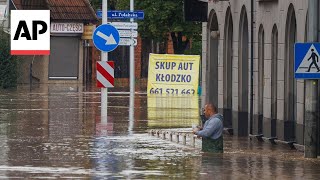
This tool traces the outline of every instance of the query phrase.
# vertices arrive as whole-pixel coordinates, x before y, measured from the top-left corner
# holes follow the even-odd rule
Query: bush
[[[202,44],[201,40],[193,40],[192,45],[190,49],[185,50],[185,54],[188,55],[201,55],[202,53]]]
[[[10,53],[10,35],[5,33],[2,29],[1,27],[0,30],[0,88],[3,88],[16,87],[17,83],[17,57],[15,56],[11,56]]]

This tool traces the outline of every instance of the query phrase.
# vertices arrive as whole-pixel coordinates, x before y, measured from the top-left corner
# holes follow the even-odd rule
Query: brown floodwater
[[[164,179],[172,178],[179,179],[320,179],[320,161],[316,159],[305,159],[302,153],[281,145],[274,145],[252,141],[246,137],[224,136],[225,154],[208,154],[201,152],[199,146],[193,148],[164,140],[148,135],[148,130],[159,128],[188,128],[199,122],[199,98],[179,97],[149,97],[142,91],[138,91],[131,99],[127,88],[112,88],[108,96],[108,115],[106,119],[100,117],[100,96],[99,89],[73,85],[51,85],[34,86],[30,92],[29,86],[22,86],[17,89],[0,90],[0,179],[24,179],[28,178],[37,179]]]

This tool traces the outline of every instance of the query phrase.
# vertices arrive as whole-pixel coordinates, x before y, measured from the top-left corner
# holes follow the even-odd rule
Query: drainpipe
[[[30,89],[30,93],[32,89],[33,77],[33,64],[35,59],[35,55],[34,55],[32,60],[29,66],[29,77]]]
[[[253,132],[253,99],[253,75],[254,56],[254,26],[254,7],[254,0],[251,0],[251,72],[250,79],[251,85],[250,90],[251,88],[250,97],[250,134],[254,133]]]
[[[33,64],[31,61],[29,68],[29,78],[30,88],[30,92],[32,89],[32,70],[33,66],[32,68]]]
[[[318,117],[317,119],[318,112],[317,108],[318,92],[317,94],[318,88],[318,79],[312,79],[306,80],[305,109],[305,128],[304,135],[305,147],[304,158],[317,158],[317,145],[318,141],[317,132],[318,132],[317,125]],[[309,0],[308,17],[308,42],[318,42],[318,25],[319,9],[318,11],[319,4],[319,0]]]

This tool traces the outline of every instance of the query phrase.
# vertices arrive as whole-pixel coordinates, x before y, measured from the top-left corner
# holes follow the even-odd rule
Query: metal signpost
[[[103,11],[97,11],[96,15],[100,18],[104,19],[105,16],[105,18],[114,19],[126,19],[130,18],[130,22],[111,22],[109,23],[118,29],[120,29],[120,40],[119,45],[126,46],[130,46],[130,94],[133,94],[135,90],[135,83],[134,85],[135,79],[135,75],[134,70],[135,72],[134,55],[134,48],[137,44],[137,40],[136,38],[138,33],[137,32],[138,24],[134,22],[134,18],[139,20],[144,19],[144,12],[142,11],[134,11],[134,0],[130,0],[130,11],[125,10],[125,11],[116,10],[112,11],[107,11],[103,9],[101,10]],[[103,12],[108,12],[106,13]]]
[[[137,45],[137,41],[138,31],[137,33],[138,24],[134,22],[134,19],[144,19],[144,11],[134,11],[134,0],[130,0],[130,11],[108,11],[107,0],[102,0],[102,11],[98,11],[97,14],[98,17],[102,18],[102,25],[97,28],[93,34],[93,39],[94,45],[101,51],[101,61],[108,61],[108,52],[112,51],[119,45],[130,46],[130,95],[134,97],[135,89],[135,76],[134,69],[135,71],[134,58],[134,46]],[[107,92],[108,94],[107,88],[101,88],[101,122],[106,121],[107,115]],[[130,18],[130,22],[112,22],[108,24],[108,16],[110,16],[110,19],[121,19]],[[134,107],[134,102],[133,104],[131,100],[130,107]],[[116,29],[121,29],[120,32]]]
[[[101,50],[101,61],[108,61],[108,52],[112,51],[113,50],[118,46],[120,41],[120,37],[119,33],[116,28],[111,25],[107,24],[107,13],[102,13],[102,25],[96,28],[96,29],[93,34],[93,42],[97,49]],[[107,96],[108,90],[107,88],[101,88],[101,123],[107,123],[107,106],[108,100]],[[102,3],[102,12],[107,12],[107,0],[103,0]]]
[[[294,67],[295,73],[295,78],[300,79],[306,79],[305,84],[306,82],[305,95],[305,107],[306,111],[305,118],[305,130],[304,134],[305,142],[305,158],[317,158],[317,131],[318,133],[317,126],[317,107],[318,93],[317,95],[318,80],[316,79],[320,79],[320,68],[318,64],[320,57],[320,43],[295,43],[295,63]],[[310,38],[311,42],[316,42],[311,40]]]
[[[135,71],[134,54],[135,54],[134,49],[134,44],[131,44],[130,47],[130,94],[133,96],[135,92]],[[134,11],[134,0],[130,0],[130,11]],[[131,17],[130,22],[134,22],[134,19],[132,18]],[[133,40],[134,40],[132,36],[131,38]]]
[[[306,86],[305,91],[305,130],[304,134],[305,148],[304,157],[309,158],[317,158],[318,130],[317,124],[318,118],[317,116],[319,112],[318,109],[319,104],[318,101],[319,96],[318,95],[318,78],[317,74],[320,74],[318,65],[317,64],[319,60],[319,54],[320,50],[318,44],[312,44],[309,49],[307,47],[307,53],[302,54],[306,54],[301,61],[300,66],[299,64],[299,69],[306,65],[310,65],[309,66],[305,73],[316,74],[312,77],[308,77],[309,80],[305,80]],[[319,14],[319,0],[309,0],[308,3],[308,38],[308,42],[318,42],[319,38],[318,27],[319,29],[319,20],[318,22]],[[307,57],[310,64],[304,63]],[[295,54],[300,50],[296,49]],[[297,57],[296,61],[300,59]],[[313,76],[308,74],[307,74],[309,76]]]

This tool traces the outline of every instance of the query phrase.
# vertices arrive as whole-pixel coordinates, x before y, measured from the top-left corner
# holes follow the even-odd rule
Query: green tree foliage
[[[99,10],[97,9],[101,10],[102,8],[102,0],[90,0],[90,3],[94,10]],[[118,0],[108,0],[108,9],[111,10],[115,10],[115,6],[116,6]],[[131,0],[127,0],[129,1]]]
[[[185,22],[183,18],[183,0],[135,0],[135,10],[143,10],[145,14],[144,20],[138,20],[139,27],[138,31],[142,38],[155,40],[157,42],[166,42],[168,39],[169,34],[173,41],[174,50],[175,54],[183,54],[189,44],[190,39],[197,41],[201,40],[201,22]],[[118,10],[129,10],[130,0],[114,0],[112,1],[108,1],[109,5]],[[91,0],[92,3],[95,4],[99,1],[101,4],[101,0]],[[187,37],[184,41],[183,37]]]
[[[10,39],[9,35],[2,31],[2,28],[0,28],[0,88],[4,88],[15,87],[17,84],[17,59],[15,56],[11,56],[10,53],[10,45],[9,43]]]

